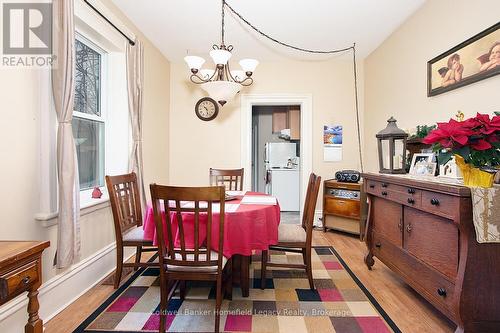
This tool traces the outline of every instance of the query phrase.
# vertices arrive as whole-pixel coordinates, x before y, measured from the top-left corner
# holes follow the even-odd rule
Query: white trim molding
[[[63,273],[57,275],[44,283],[39,290],[40,316],[45,323],[51,319],[73,302],[97,284],[114,270],[116,265],[116,244],[113,242],[97,252],[71,267]],[[15,319],[20,317],[16,314],[21,313],[25,318],[28,301],[25,293],[0,307],[0,332],[22,332],[25,322],[19,322]],[[125,261],[129,259],[135,254],[134,249],[126,249],[125,256]]]
[[[301,128],[300,151],[301,174],[300,191],[300,210],[302,216],[302,209],[308,182],[309,175],[312,171],[312,94],[241,94],[241,119],[241,165],[245,170],[245,174],[251,175],[252,146],[252,133],[251,129],[252,123],[252,107],[258,105],[300,105]],[[244,188],[251,188],[251,177],[244,177]]]

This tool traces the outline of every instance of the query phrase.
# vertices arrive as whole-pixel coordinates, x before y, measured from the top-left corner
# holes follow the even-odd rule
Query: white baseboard
[[[116,244],[112,243],[78,263],[71,266],[69,269],[47,281],[40,287],[38,296],[40,305],[39,315],[45,323],[47,322],[90,289],[114,270],[116,265]],[[26,310],[28,301],[25,293],[0,307],[0,332],[7,333],[24,331],[24,326],[27,320],[27,314]],[[135,250],[131,249],[125,249],[125,261],[135,254]],[[19,321],[20,317],[26,318],[26,321]]]

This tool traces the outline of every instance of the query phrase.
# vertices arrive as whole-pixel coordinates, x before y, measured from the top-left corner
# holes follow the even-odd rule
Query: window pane
[[[104,186],[104,123],[97,121],[85,119],[77,117],[73,117],[72,123],[78,161],[79,172],[80,188],[82,190],[98,186]]]
[[[100,103],[100,88],[101,66],[101,55],[90,47],[78,40],[75,40],[75,50],[76,54],[75,63],[76,67],[75,78],[75,91],[74,110],[79,112],[101,116]]]

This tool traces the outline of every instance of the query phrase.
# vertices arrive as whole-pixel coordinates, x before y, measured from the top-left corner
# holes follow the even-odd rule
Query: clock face
[[[218,111],[218,106],[215,100],[212,99],[208,97],[207,97],[200,99],[197,103],[195,107],[195,112],[198,117],[202,120],[207,121],[212,120],[217,117]]]

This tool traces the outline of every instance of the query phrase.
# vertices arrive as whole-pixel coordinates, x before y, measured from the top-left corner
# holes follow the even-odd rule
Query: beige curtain
[[[52,69],[52,88],[58,123],[57,142],[58,194],[58,231],[56,264],[58,268],[67,267],[80,259],[79,192],[78,166],[75,146],[72,129],[72,118],[74,99],[75,54],[74,47],[74,14],[73,1],[61,0],[53,0],[53,53],[57,57]]]
[[[129,112],[131,122],[133,143],[131,155],[129,159],[129,171],[137,173],[138,185],[141,195],[142,211],[144,215],[144,211],[146,200],[145,191],[143,181],[143,168],[142,145],[142,124],[143,102],[143,84],[144,80],[143,75],[144,71],[143,46],[140,40],[136,40],[134,47],[129,42],[127,45],[126,55],[128,96]]]

